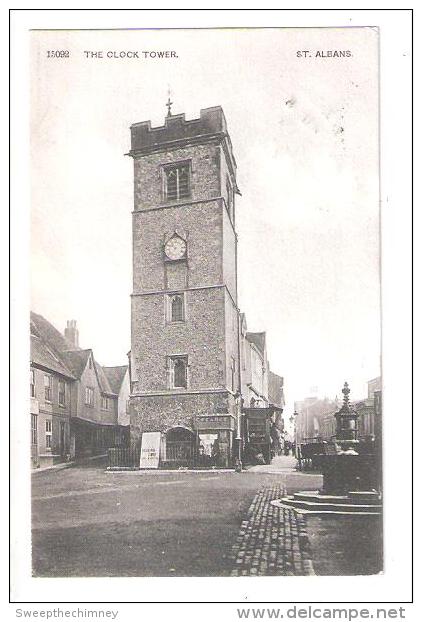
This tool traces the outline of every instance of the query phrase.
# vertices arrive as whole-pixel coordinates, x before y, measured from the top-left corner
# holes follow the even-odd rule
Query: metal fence
[[[140,449],[135,446],[131,446],[125,447],[108,448],[108,470],[135,470],[140,468]]]

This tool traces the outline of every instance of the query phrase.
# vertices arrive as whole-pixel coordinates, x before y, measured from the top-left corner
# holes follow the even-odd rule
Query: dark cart
[[[249,462],[262,462],[269,464],[271,460],[271,438],[270,434],[273,412],[273,408],[244,408],[243,412],[245,416],[245,450],[247,458]]]

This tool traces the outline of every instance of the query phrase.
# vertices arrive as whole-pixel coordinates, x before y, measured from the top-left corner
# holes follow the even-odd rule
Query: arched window
[[[172,298],[171,305],[171,321],[175,322],[184,320],[184,301],[182,296],[177,295]]]
[[[176,358],[173,363],[174,367],[173,369],[174,373],[174,387],[183,388],[187,388],[187,366],[185,358]]]

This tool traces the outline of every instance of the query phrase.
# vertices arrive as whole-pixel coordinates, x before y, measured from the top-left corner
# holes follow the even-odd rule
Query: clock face
[[[166,243],[165,248],[165,253],[168,258],[172,260],[176,260],[181,259],[185,256],[186,252],[186,244],[184,240],[178,236],[174,236]]]

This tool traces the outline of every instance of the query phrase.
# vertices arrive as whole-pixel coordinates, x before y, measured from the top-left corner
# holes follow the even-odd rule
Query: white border
[[[411,487],[409,450],[411,393],[410,376],[410,140],[410,13],[396,11],[272,11],[65,11],[20,11],[12,15],[12,194],[12,332],[13,346],[12,377],[12,418],[25,418],[26,402],[19,389],[20,370],[26,369],[28,354],[26,335],[28,300],[28,260],[29,234],[27,224],[28,204],[28,174],[27,155],[29,151],[27,87],[28,82],[27,28],[115,28],[130,24],[144,27],[271,26],[338,26],[377,25],[381,32],[381,102],[383,237],[383,361],[385,422],[386,554],[386,574],[372,577],[282,577],[225,579],[221,578],[54,579],[32,579],[28,572],[28,502],[29,497],[28,460],[23,459],[19,437],[12,437],[14,457],[12,468],[13,484],[12,509],[12,544],[14,548],[13,599],[28,601],[102,601],[106,595],[116,601],[129,600],[170,601],[213,601],[217,599],[243,602],[308,601],[366,602],[405,601],[410,600],[410,507]],[[208,619],[206,611],[193,607],[183,614]],[[170,607],[163,606],[163,614],[170,614]],[[218,615],[217,605],[211,609]],[[144,606],[144,614],[151,608]]]

